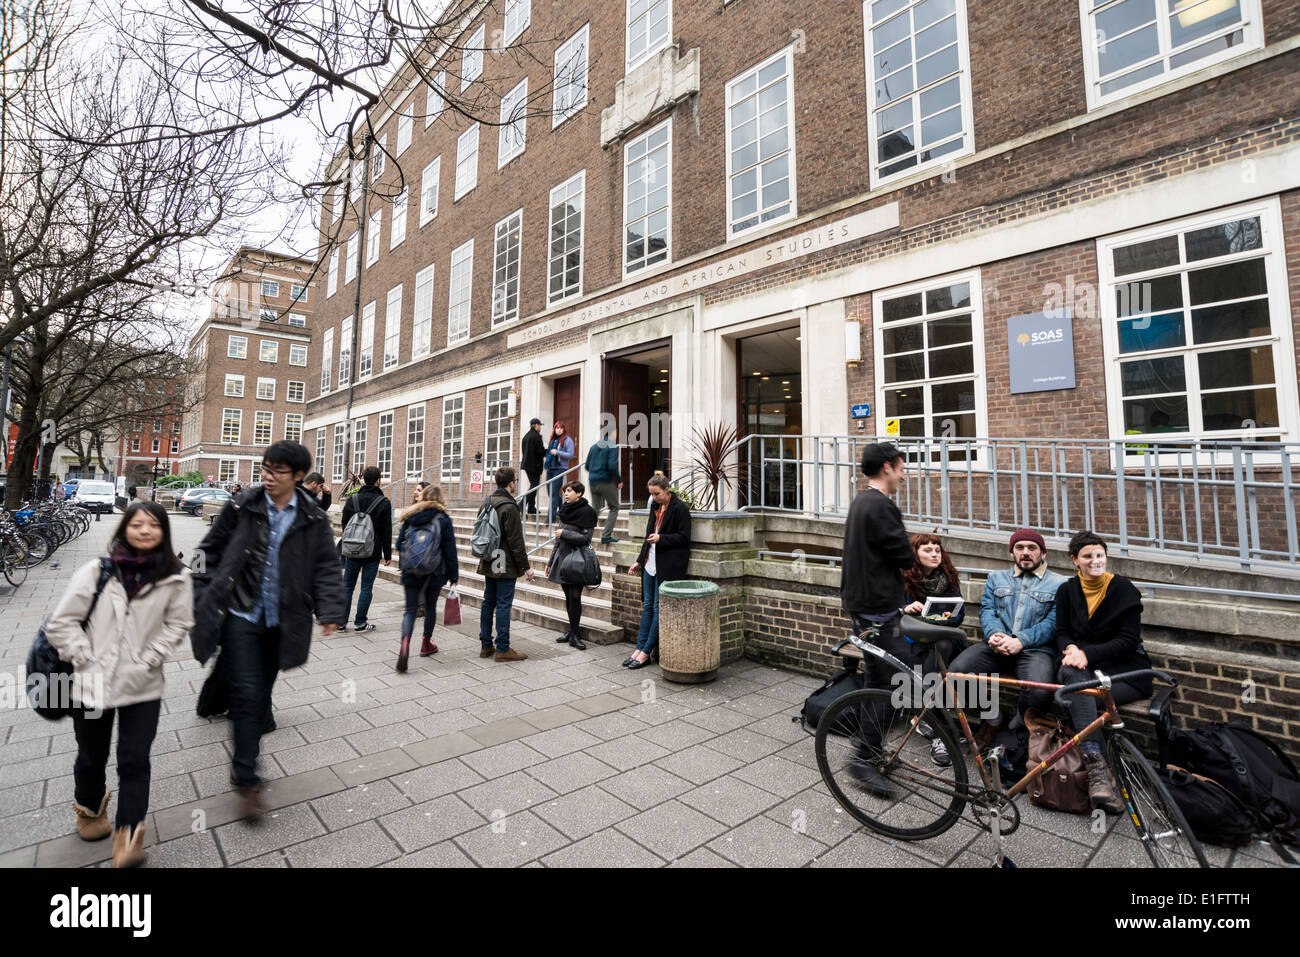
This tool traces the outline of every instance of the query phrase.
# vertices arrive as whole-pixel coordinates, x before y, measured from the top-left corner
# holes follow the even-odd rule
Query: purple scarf
[[[156,579],[157,553],[139,553],[123,542],[118,542],[113,547],[109,556],[124,586],[129,600],[133,600],[142,588]]]

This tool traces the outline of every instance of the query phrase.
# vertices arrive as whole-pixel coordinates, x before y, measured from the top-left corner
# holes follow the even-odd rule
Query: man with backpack
[[[493,614],[496,620],[495,662],[523,661],[528,655],[511,649],[509,643],[510,617],[517,579],[523,575],[530,583],[534,577],[525,546],[521,515],[514,496],[518,485],[515,469],[507,466],[495,470],[496,489],[480,509],[475,522],[471,543],[472,553],[480,559],[477,572],[486,579],[480,617],[480,659],[494,655],[492,631]]]
[[[355,621],[355,631],[362,632],[374,630],[375,625],[367,620],[381,553],[385,565],[391,564],[392,530],[392,504],[377,486],[381,473],[377,466],[368,466],[363,473],[363,485],[356,493],[348,497],[343,510],[343,533],[339,550],[344,560],[344,589],[346,594],[345,617],[341,630],[347,631],[346,621],[359,575],[361,582]]]

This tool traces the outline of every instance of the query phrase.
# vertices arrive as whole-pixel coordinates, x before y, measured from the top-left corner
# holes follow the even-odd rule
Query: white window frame
[[[480,24],[477,28],[468,38],[462,54],[461,92],[466,91],[473,81],[481,77],[483,66],[483,55],[485,32],[485,24]]]
[[[260,400],[265,400],[274,401],[277,389],[277,379],[273,377],[261,377],[259,376],[257,380],[256,393],[256,398]],[[270,389],[263,390],[267,385]]]
[[[437,217],[438,209],[438,196],[440,185],[440,172],[441,158],[439,155],[423,169],[421,181],[419,225],[422,227]]]
[[[398,284],[387,292],[384,332],[382,371],[387,371],[397,366],[399,362],[400,336],[403,289],[402,284]]]
[[[225,482],[232,482],[237,481],[239,461],[235,459],[220,458],[218,462],[218,481]]]
[[[279,314],[276,309],[272,308],[263,307],[259,309],[259,321],[270,322],[277,322]]]
[[[396,155],[400,156],[411,144],[412,139],[413,123],[415,106],[413,99],[398,116],[396,138]]]
[[[151,440],[151,453],[155,455],[161,453],[161,440],[155,438]]]
[[[332,195],[331,216],[331,222],[337,222],[342,213],[344,190],[344,185],[339,185],[335,187]]]
[[[246,336],[228,335],[228,341],[227,358],[246,359],[247,353],[248,338]]]
[[[975,384],[975,436],[988,436],[988,378],[985,365],[985,330],[981,273],[978,269],[933,277],[872,293],[873,321],[873,370],[876,406],[882,427],[885,419],[885,392],[893,383],[886,385],[884,371],[884,332],[883,313],[885,301],[904,296],[954,284],[969,283],[972,344],[973,376],[930,377],[922,380],[922,386],[933,386],[936,382],[973,380]],[[987,455],[975,449],[966,462],[953,458],[948,467],[953,470],[987,471],[989,466]],[[927,390],[922,412],[927,422],[933,418],[929,389]],[[894,329],[917,321],[908,319],[888,326]],[[924,326],[926,319],[919,321],[922,328],[922,342],[925,343]],[[924,344],[924,352],[929,353],[929,346]],[[900,439],[901,444],[908,441],[905,436]]]
[[[353,421],[352,433],[353,455],[352,469],[358,472],[362,471],[365,465],[365,459],[367,452],[368,428],[368,417],[361,417]]]
[[[526,148],[526,123],[528,82],[526,77],[501,98],[498,152],[498,170],[514,159],[523,154]]]
[[[558,46],[554,55],[552,127],[557,127],[566,120],[580,112],[587,105],[589,78],[589,22]],[[581,69],[571,71],[567,68],[573,62],[577,51],[581,51]],[[570,99],[571,92],[579,85],[574,82],[580,71],[581,78],[580,95]],[[561,91],[565,94],[561,102]]]
[[[431,340],[435,270],[435,264],[431,264],[416,273],[414,294],[411,356],[412,360],[428,355],[431,350]]]
[[[530,24],[531,14],[531,0],[505,0],[503,48],[508,47],[525,31]]]
[[[337,383],[339,387],[348,385],[352,377],[352,343],[354,316],[350,315],[344,319],[340,327],[338,368]]]
[[[300,343],[291,343],[289,346],[289,356],[288,365],[298,367],[306,367],[308,362],[308,348],[306,344]]]
[[[179,453],[179,447],[180,443],[178,439],[171,439],[169,447],[169,451],[171,455],[175,455]]]
[[[386,149],[387,135],[383,134],[377,139],[372,149],[370,182],[374,182],[382,176],[385,170],[386,160]]]
[[[445,105],[445,101],[440,91],[446,90],[446,70],[441,70],[434,76],[435,89],[433,85],[426,88],[426,101],[425,128],[431,125],[441,114]]]
[[[278,349],[279,343],[274,340],[259,340],[259,362],[264,362],[273,364],[278,363]],[[270,358],[266,358],[269,351]]]
[[[359,158],[353,161],[351,172],[351,192],[354,198],[354,202],[359,198],[363,190],[365,184],[364,165],[364,160]]]
[[[447,343],[449,347],[462,343],[470,338],[474,249],[474,240],[470,239],[452,252],[449,282],[448,334]],[[457,268],[467,263],[462,298],[457,287]],[[456,329],[460,324],[460,318],[457,313],[458,308],[463,308],[464,313],[463,332]]]
[[[363,307],[359,329],[358,346],[357,382],[367,379],[372,375],[374,366],[374,332],[377,301],[372,300]]]
[[[279,282],[274,280],[261,279],[261,298],[278,298],[279,294]]]
[[[327,268],[327,276],[326,299],[331,297],[337,292],[338,270],[340,256],[339,251],[336,249],[331,252]]]
[[[514,452],[514,440],[513,419],[508,413],[508,394],[514,389],[514,383],[511,381],[488,387],[485,392],[485,410],[484,453],[483,466],[485,477],[492,475],[497,468],[511,465]],[[492,413],[494,402],[499,407],[506,404],[506,413],[498,418],[498,422],[504,421],[506,425],[505,433],[492,431]],[[495,454],[489,448],[494,437],[500,443],[504,437],[504,444],[500,446]],[[497,399],[493,398],[493,393],[497,393]]]
[[[1163,85],[1223,62],[1238,58],[1265,47],[1260,0],[1239,0],[1243,21],[1229,32],[1243,30],[1242,42],[1176,68],[1106,94],[1100,92],[1099,31],[1095,24],[1096,10],[1090,7],[1097,0],[1079,0],[1087,108],[1090,112],[1108,104]],[[1177,51],[1171,51],[1170,18],[1179,14],[1169,10],[1164,0],[1156,0],[1157,24],[1160,51],[1159,58],[1166,60]],[[1184,49],[1189,50],[1210,40],[1203,36]]]
[[[332,481],[341,482],[344,478],[344,452],[347,435],[347,427],[345,422],[334,423],[333,434],[332,459]]]
[[[479,124],[475,123],[461,133],[457,141],[457,161],[455,178],[454,201],[457,201],[469,192],[476,188],[479,157]],[[472,141],[472,156],[468,152]]]
[[[497,223],[494,231],[492,307],[491,321],[493,330],[520,318],[522,239],[522,207]],[[512,278],[510,274],[510,262],[511,244],[507,242],[504,252],[504,263],[501,242],[503,234],[508,238],[513,229],[516,238],[513,244],[514,258]],[[515,303],[513,311],[504,304],[509,298],[512,281]]]
[[[345,260],[345,273],[344,286],[355,279],[358,273],[359,239],[359,232],[354,231],[347,241]]]
[[[296,327],[305,327],[306,323],[305,316],[300,314],[290,313],[288,316],[288,325]]]
[[[629,72],[638,65],[672,44],[673,30],[672,0],[648,0],[646,8],[647,26],[649,19],[649,9],[663,2],[667,8],[666,32],[662,38],[652,43],[647,32],[647,45],[645,50],[637,54],[633,53],[632,46],[633,0],[626,0],[625,35],[626,67]]]
[[[316,453],[314,463],[316,469],[320,470],[324,469],[323,461],[326,454],[327,429],[323,427],[316,429]]]
[[[325,331],[323,339],[320,394],[324,395],[330,391],[332,378],[333,349],[335,329],[331,327]]]
[[[274,412],[269,410],[254,410],[254,432],[253,445],[270,445],[273,440],[273,432]]]
[[[425,403],[421,402],[407,407],[407,429],[405,449],[405,473],[408,478],[417,478],[422,475],[424,466],[425,433],[426,427],[426,414]],[[418,461],[413,461],[413,453],[418,449]],[[418,422],[418,441],[415,437],[414,430]]]
[[[395,413],[391,411],[380,413],[378,420],[377,438],[376,465],[381,469],[381,477],[386,480],[391,478]]]
[[[462,479],[461,465],[464,454],[465,392],[445,396],[442,403],[441,434],[440,483],[460,483]],[[450,422],[450,413],[460,413],[460,419],[453,431]]]
[[[959,149],[925,161],[918,160],[915,165],[881,176],[879,169],[899,161],[897,156],[881,163],[878,157],[877,140],[877,106],[872,65],[873,56],[870,13],[872,0],[863,0],[864,59],[867,99],[868,138],[867,143],[870,183],[873,189],[882,184],[913,176],[925,171],[944,167],[958,159],[975,153],[970,51],[966,0],[955,0],[959,71],[957,75],[960,88],[963,146]],[[915,142],[920,142],[919,96],[914,89],[911,93],[892,102],[891,106],[917,98],[914,114]],[[923,0],[907,0],[907,6],[901,15],[911,17],[911,7]]]
[[[624,151],[623,166],[622,227],[620,235],[620,257],[624,279],[636,274],[664,268],[672,263],[672,215],[673,211],[672,196],[673,121],[671,114],[667,119],[626,143]],[[634,146],[665,128],[667,132],[666,150],[667,160],[666,166],[668,181],[667,236],[664,260],[651,264],[643,260],[641,265],[629,270],[627,259],[628,202],[630,179],[628,173],[629,163],[628,156]]]
[[[390,250],[395,248],[403,242],[406,236],[406,223],[408,204],[408,192],[409,188],[404,186],[394,199],[390,229]]]
[[[375,264],[379,258],[382,230],[382,208],[375,211],[370,217],[367,228],[366,245],[366,257],[365,264],[367,268]]]
[[[725,92],[726,128],[725,142],[727,187],[726,196],[726,215],[728,238],[731,239],[797,217],[797,194],[793,44],[764,60],[727,83]],[[761,172],[758,189],[760,204],[755,214],[760,221],[743,229],[736,229],[733,210],[733,189],[738,172],[733,169],[733,133],[731,115],[734,87],[752,75],[756,75],[770,65],[783,59],[786,65],[786,82],[788,95],[786,101],[788,148],[789,210],[780,216],[764,219],[761,203],[762,187]],[[760,172],[764,164],[760,162],[749,168]],[[758,97],[761,91],[757,91],[752,95]]]
[[[582,294],[585,263],[585,170],[581,170],[564,182],[552,188],[550,192],[548,212],[547,253],[547,297],[548,306],[557,304],[571,298],[578,297]],[[557,193],[561,200],[571,189],[576,181],[578,185],[577,196],[580,202],[578,233],[578,279],[575,287],[556,295],[551,292],[551,276],[557,258],[552,247],[555,242]],[[566,240],[569,234],[565,232]]]
[[[1278,198],[1271,198],[1167,221],[1097,240],[1099,302],[1101,306],[1108,428],[1112,441],[1123,440],[1143,444],[1153,441],[1217,441],[1226,443],[1241,441],[1242,433],[1196,430],[1189,427],[1202,416],[1199,406],[1201,395],[1199,369],[1196,361],[1187,361],[1186,392],[1188,399],[1189,429],[1187,433],[1144,433],[1133,437],[1125,435],[1115,285],[1139,280],[1149,273],[1137,273],[1115,280],[1113,252],[1116,248],[1256,216],[1261,220],[1262,247],[1249,253],[1179,264],[1178,273],[1241,259],[1264,258],[1270,325],[1270,336],[1196,344],[1189,341],[1182,346],[1149,352],[1153,356],[1189,355],[1267,345],[1272,347],[1279,414],[1278,442],[1295,442],[1300,435],[1300,417],[1293,326],[1287,271],[1285,235]],[[1231,464],[1231,453],[1206,453],[1198,458],[1198,464]],[[1179,465],[1177,454],[1152,455],[1158,465]],[[1126,468],[1144,467],[1146,456],[1127,457]],[[1280,461],[1280,456],[1255,456],[1255,464]],[[1274,441],[1274,430],[1266,431],[1260,441]],[[1191,309],[1184,280],[1184,310]],[[1150,272],[1167,275],[1174,267]]]
[[[242,398],[244,395],[244,376],[241,374],[225,374],[223,395],[227,397],[235,397]],[[232,390],[232,385],[236,388]]]
[[[307,303],[309,300],[309,295],[310,287],[305,284],[300,285],[296,284],[291,284],[290,289],[290,303]],[[293,290],[297,290],[296,294]]]
[[[239,445],[242,437],[242,410],[237,408],[223,408],[221,424],[221,440],[219,444],[228,445]],[[234,439],[227,438],[227,426],[233,421],[234,428]]]
[[[303,433],[304,413],[285,413],[284,432],[283,438],[288,441],[293,441],[301,443]]]
[[[292,403],[304,403],[306,392],[306,382],[299,380],[288,380],[286,383],[286,396],[285,401]]]
[[[131,440],[131,446],[130,451],[137,454],[140,450],[140,439],[137,437],[133,437]]]

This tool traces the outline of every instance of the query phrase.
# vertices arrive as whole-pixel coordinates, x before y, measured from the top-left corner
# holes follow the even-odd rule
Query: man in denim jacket
[[[1020,529],[1012,535],[1009,545],[1014,564],[1013,569],[989,573],[982,595],[980,620],[984,641],[966,648],[950,665],[949,672],[1013,675],[1021,681],[1055,683],[1059,656],[1054,643],[1056,624],[1055,594],[1067,578],[1047,569],[1045,543],[1040,534],[1032,529]],[[1025,710],[1030,707],[1046,712],[1052,705],[1052,692],[1021,690],[1017,715],[1009,728],[1014,734],[1014,745],[1008,741],[1008,767],[1018,770],[1024,758],[1028,735],[1024,720]]]

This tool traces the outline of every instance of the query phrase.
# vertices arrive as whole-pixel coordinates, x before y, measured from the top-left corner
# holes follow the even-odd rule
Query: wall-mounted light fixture
[[[856,365],[861,362],[861,336],[860,323],[855,319],[851,319],[845,322],[845,362],[850,365]]]

